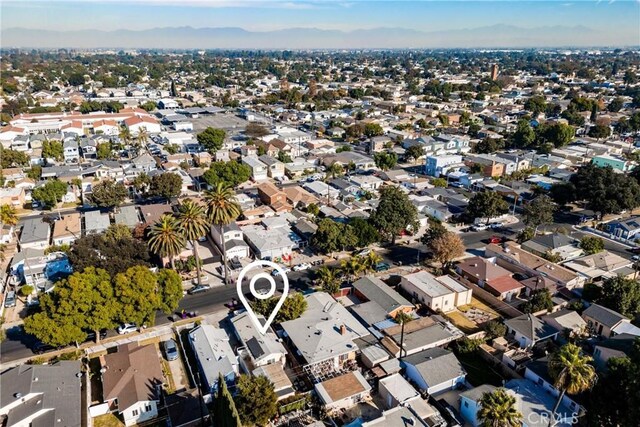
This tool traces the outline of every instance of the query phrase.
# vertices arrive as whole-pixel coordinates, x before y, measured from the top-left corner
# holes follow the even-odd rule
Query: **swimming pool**
[[[72,267],[67,257],[61,257],[47,262],[45,270],[45,275],[48,280],[54,282],[60,279],[64,278],[72,273],[73,271]]]

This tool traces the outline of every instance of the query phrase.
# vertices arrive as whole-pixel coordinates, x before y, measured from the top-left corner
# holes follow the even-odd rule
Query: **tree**
[[[349,225],[341,224],[334,221],[328,218],[324,218],[319,222],[318,227],[311,239],[311,243],[319,252],[327,254],[348,248],[353,247],[357,244],[357,238]]]
[[[361,257],[357,256],[353,256],[347,259],[343,259],[340,264],[340,268],[351,283],[356,280],[364,270],[364,261]]]
[[[413,161],[417,160],[421,157],[424,156],[424,150],[422,146],[418,145],[411,145],[405,152],[405,158],[410,159]]]
[[[597,301],[597,303],[630,318],[634,318],[640,314],[640,284],[638,281],[621,277],[607,278],[603,283],[601,296]]]
[[[486,154],[490,154],[495,152],[503,148],[504,148],[504,142],[502,139],[490,138],[485,138],[480,141],[473,147],[473,151],[476,153]]]
[[[122,238],[119,240],[108,239],[102,234],[91,234],[78,238],[72,245],[68,255],[74,271],[82,271],[86,268],[93,267],[106,270],[112,277],[119,273],[123,272],[133,266],[139,265],[148,267],[150,258],[148,249],[146,244],[133,238]]]
[[[8,204],[2,204],[0,207],[0,230],[3,225],[17,225],[18,221],[18,218],[16,210],[14,207]]]
[[[208,151],[213,154],[222,147],[226,135],[225,130],[208,127],[197,135],[197,139],[200,144]]]
[[[146,111],[149,112],[150,112],[156,109],[157,107],[155,102],[151,101],[148,101],[144,103],[139,106]]]
[[[415,233],[419,228],[417,209],[409,199],[407,195],[398,188],[394,186],[386,186],[380,189],[380,196],[379,203],[376,209],[370,217],[371,223],[380,231],[382,235],[389,239],[395,244],[396,237],[404,230],[410,230]]]
[[[292,292],[287,297],[275,318],[275,321],[279,323],[299,318],[303,314],[307,307],[307,301],[301,293],[297,292]],[[274,308],[278,301],[278,297],[272,297],[272,298],[261,300],[257,300],[252,303],[252,307],[256,313],[268,317],[273,312]]]
[[[29,156],[23,152],[9,149],[5,149],[0,146],[0,164],[2,167],[2,169],[14,167],[24,166],[28,166],[30,162]]]
[[[522,119],[518,122],[516,131],[513,136],[513,139],[516,146],[524,148],[530,147],[534,144],[536,137],[534,130],[526,119]]]
[[[211,190],[204,191],[204,199],[206,206],[206,214],[209,221],[213,226],[217,226],[220,237],[224,235],[223,229],[240,216],[241,212],[241,208],[237,201],[235,193],[231,188],[225,186],[220,182]],[[223,263],[225,283],[228,283],[228,271],[226,249],[226,239],[222,237]]]
[[[44,140],[42,143],[42,158],[47,159],[49,158],[60,161],[64,158],[64,153],[63,144],[59,141],[51,140]]]
[[[444,266],[448,266],[454,259],[463,255],[465,251],[465,246],[461,238],[456,234],[452,232],[446,232],[433,240],[430,244],[430,247],[433,252],[434,258]]]
[[[235,161],[231,161],[227,162],[213,162],[210,167],[203,175],[203,179],[211,186],[215,186],[219,183],[222,183],[228,186],[235,187],[242,183],[246,182],[251,177],[251,170],[248,165]]]
[[[399,324],[402,325],[402,324],[406,324],[414,320],[414,319],[411,315],[406,313],[402,311],[399,311],[394,318],[394,321]]]
[[[448,231],[444,225],[438,219],[430,217],[429,220],[429,227],[421,238],[421,243],[425,245],[430,246],[433,241],[438,238],[447,233]]]
[[[615,97],[609,104],[607,108],[610,112],[619,112],[622,108],[624,104],[623,98],[619,97]]]
[[[100,143],[97,148],[96,155],[98,159],[110,159],[112,156],[112,147],[110,142],[103,142],[105,143]]]
[[[375,136],[379,136],[383,134],[384,132],[380,124],[374,123],[366,123],[364,127],[364,135],[365,135],[370,138]]]
[[[565,393],[573,395],[590,390],[596,382],[597,378],[594,367],[591,364],[592,358],[588,356],[583,355],[581,348],[574,344],[568,343],[563,346],[556,352],[552,354],[548,362],[548,368],[549,374],[554,381],[553,386],[560,391],[558,398],[551,415],[554,420]]]
[[[524,108],[532,113],[534,116],[540,113],[545,112],[546,108],[546,102],[544,96],[534,95],[528,99],[525,103]]]
[[[380,241],[380,235],[377,229],[371,224],[369,220],[362,218],[357,217],[349,220],[349,225],[353,231],[357,239],[356,247],[367,247],[372,244]]]
[[[266,376],[240,375],[236,385],[237,393],[235,397],[235,403],[240,415],[241,420],[244,425],[250,425],[265,426],[277,413],[277,396],[274,389],[274,386]]]
[[[149,249],[162,257],[168,257],[172,268],[175,269],[174,258],[181,253],[185,246],[185,239],[179,230],[177,220],[171,215],[164,215],[149,229]]]
[[[89,196],[89,200],[93,205],[104,208],[112,208],[120,205],[128,195],[127,190],[122,183],[118,183],[112,180],[103,180],[94,186],[90,195]]]
[[[593,164],[589,164],[578,169],[576,173],[570,177],[570,182],[576,187],[576,197],[580,200],[586,200],[588,208],[603,215],[611,213],[619,213],[623,210],[630,210],[640,205],[640,186],[634,178],[628,175],[615,173],[611,167],[599,167]]]
[[[156,310],[160,310],[167,314],[175,311],[178,307],[183,295],[182,280],[179,274],[175,271],[167,269],[160,269],[156,275],[158,283],[157,291],[160,299],[159,304]]]
[[[596,125],[591,127],[588,132],[588,136],[598,139],[610,137],[611,131],[610,127],[606,125],[596,124]]]
[[[528,227],[533,227],[535,231],[541,225],[548,224],[553,222],[553,215],[555,208],[551,198],[545,194],[539,196],[524,206],[523,221]]]
[[[549,190],[549,194],[552,200],[560,206],[564,206],[572,202],[576,199],[576,189],[574,185],[570,182],[562,182],[558,183],[554,183]]]
[[[600,252],[604,250],[604,240],[601,238],[593,236],[586,236],[581,239],[580,244],[580,248],[584,250],[587,255],[591,255]]]
[[[553,308],[553,304],[549,290],[546,288],[534,290],[531,295],[530,300],[521,305],[521,310],[525,313],[535,313],[544,310],[549,311]]]
[[[487,224],[492,218],[508,212],[509,207],[506,201],[496,192],[485,191],[485,192],[476,193],[470,200],[465,213],[471,218],[486,218]]]
[[[68,80],[68,84],[71,86],[80,86],[85,84],[85,79],[83,73],[76,72],[69,75]]]
[[[178,209],[177,222],[178,228],[185,238],[192,245],[194,257],[196,262],[197,280],[198,285],[201,285],[201,266],[197,246],[197,241],[202,237],[206,236],[209,226],[203,207],[190,199],[187,199],[178,205]]]
[[[480,407],[477,416],[480,426],[485,427],[521,427],[523,418],[522,415],[516,408],[516,401],[515,397],[509,394],[503,388],[499,388],[491,392],[487,392],[483,394],[479,402]]]
[[[431,182],[434,187],[445,188],[447,187],[447,180],[443,178],[433,178]]]
[[[116,243],[122,240],[131,239],[132,237],[131,229],[127,225],[123,224],[111,224],[105,232],[104,235],[105,240],[111,241]]]
[[[228,389],[224,378],[220,372],[218,379],[217,390],[213,404],[213,413],[215,418],[216,426],[223,427],[242,427],[242,423],[233,399]]]
[[[384,171],[391,169],[397,164],[397,155],[393,152],[380,152],[374,154],[374,160],[376,167]]]
[[[173,197],[177,197],[180,193],[182,188],[182,178],[176,173],[165,172],[161,174],[155,175],[151,178],[149,189],[149,193],[151,196],[162,197],[170,201]]]
[[[246,135],[252,138],[259,138],[268,135],[270,132],[268,128],[258,123],[252,122],[246,125],[245,131],[245,135]]]
[[[42,203],[47,209],[51,209],[61,201],[63,196],[67,193],[67,184],[64,183],[56,179],[47,181],[43,186],[35,188],[32,192],[32,199]]]
[[[278,161],[282,162],[283,163],[291,163],[293,162],[289,154],[288,154],[281,150],[280,152],[279,150],[277,157]]]
[[[571,142],[575,135],[575,128],[567,124],[561,123],[554,123],[550,125],[539,125],[537,129],[537,136],[539,140],[541,138],[545,141],[552,144],[556,147],[561,147],[565,146]]]
[[[332,295],[337,293],[340,289],[341,281],[338,274],[339,272],[337,269],[322,265],[316,272],[316,283],[321,286],[323,291]]]
[[[344,174],[344,168],[341,164],[337,162],[333,162],[326,170],[328,176],[329,175],[333,178],[335,178]]]
[[[491,339],[502,337],[506,334],[507,330],[506,326],[502,323],[497,320],[491,320],[483,325],[483,328],[487,334],[488,338]]]

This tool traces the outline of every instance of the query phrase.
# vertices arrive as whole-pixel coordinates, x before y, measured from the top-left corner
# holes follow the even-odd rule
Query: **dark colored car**
[[[96,341],[95,337],[96,339],[95,331],[91,331],[87,332],[87,337],[85,341]],[[105,339],[107,336],[107,330],[101,330],[99,334],[101,340]]]
[[[33,353],[37,354],[41,354],[52,351],[58,350],[64,347],[56,347],[46,344],[42,342],[38,341],[32,348]]]
[[[376,264],[375,268],[374,268],[376,272],[380,272],[389,270],[390,267],[389,264],[383,262],[379,262],[381,263]]]

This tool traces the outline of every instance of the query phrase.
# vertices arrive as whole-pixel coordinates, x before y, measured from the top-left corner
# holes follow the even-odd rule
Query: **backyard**
[[[469,353],[456,353],[456,356],[467,372],[466,380],[474,386],[479,386],[483,384],[490,384],[498,387],[502,385],[502,380],[504,379],[488,362],[481,358],[477,352],[473,352]]]

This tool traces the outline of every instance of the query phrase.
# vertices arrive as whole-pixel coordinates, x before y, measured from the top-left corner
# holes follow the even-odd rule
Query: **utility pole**
[[[402,320],[401,325],[401,331],[400,348],[399,361],[401,362],[402,360],[404,348],[404,334],[405,320]]]

